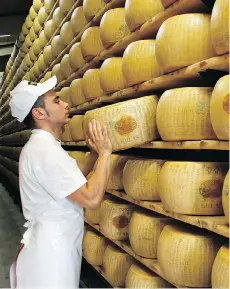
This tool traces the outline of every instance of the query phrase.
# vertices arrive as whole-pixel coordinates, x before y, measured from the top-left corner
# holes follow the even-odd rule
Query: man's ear
[[[35,108],[32,110],[32,114],[35,119],[40,120],[44,119],[46,115],[45,110],[42,108]]]

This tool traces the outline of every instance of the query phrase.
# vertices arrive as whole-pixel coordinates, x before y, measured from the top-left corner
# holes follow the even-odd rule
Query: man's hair
[[[34,119],[32,115],[32,111],[34,108],[38,108],[40,107],[45,109],[45,94],[42,95],[38,97],[38,98],[31,109],[29,113],[24,120],[23,123],[31,129],[32,129],[36,128],[36,124]]]

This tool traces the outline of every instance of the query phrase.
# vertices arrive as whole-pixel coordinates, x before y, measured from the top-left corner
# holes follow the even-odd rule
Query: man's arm
[[[78,165],[79,168],[85,177],[91,172],[94,166],[97,159],[98,159],[98,154],[94,151],[92,149],[90,153],[86,153],[86,154],[83,160],[81,161],[83,162],[79,162]]]

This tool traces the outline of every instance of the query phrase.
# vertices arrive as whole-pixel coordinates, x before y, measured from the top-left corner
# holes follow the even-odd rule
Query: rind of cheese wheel
[[[72,141],[72,139],[70,131],[69,124],[67,123],[64,127],[65,130],[63,134],[62,134],[60,139],[65,142]]]
[[[83,9],[85,16],[88,21],[92,20],[92,18],[96,15],[105,7],[106,3],[104,0],[84,0],[83,3]]]
[[[84,116],[82,115],[76,115],[72,117],[69,123],[70,130],[71,136],[74,142],[75,141],[80,141],[85,139],[85,136],[83,130],[83,122]]]
[[[53,72],[49,71],[45,74],[44,79],[45,81],[52,77],[52,73]]]
[[[212,11],[211,20],[211,34],[212,44],[217,54],[219,55],[230,52],[229,51],[229,39],[230,41],[229,32],[229,0],[216,0]]]
[[[69,151],[68,153],[71,157],[75,159],[78,165],[84,162],[85,157],[87,154],[86,152],[80,151]]]
[[[37,56],[35,55],[33,47],[31,47],[29,51],[29,55],[32,62],[36,61],[37,60]]]
[[[189,14],[186,14],[174,16],[168,19],[163,23],[158,31],[156,38],[156,57],[159,64],[165,73],[171,72],[209,58],[216,56],[216,54],[212,46],[210,28],[210,15],[206,14],[193,13]]]
[[[88,123],[94,119],[98,121],[102,124],[106,125],[111,142],[113,147],[113,151],[121,150],[129,148],[143,144],[159,137],[156,125],[156,110],[158,99],[157,95],[151,95],[111,105],[89,111],[86,112],[84,120],[84,130],[86,135],[88,132]]]
[[[158,181],[161,169],[165,161],[159,160],[146,160],[129,160],[124,167],[122,180],[125,191],[130,197],[136,200],[143,200],[160,201],[160,197],[158,191]]]
[[[31,8],[29,10],[29,15],[32,21],[37,17],[37,14],[33,6],[31,6]]]
[[[102,42],[105,48],[109,47],[123,38],[130,33],[130,31],[126,23],[125,18],[125,9],[123,8],[114,8],[116,9],[111,9],[106,12],[103,16],[100,23],[100,33]]]
[[[116,200],[112,200],[108,199],[104,200],[101,206],[100,213],[100,229],[103,235],[107,237],[108,238],[115,240],[127,240],[128,238],[128,228],[129,222],[133,212],[135,206],[131,204]]]
[[[60,31],[60,35],[62,43],[66,46],[73,40],[74,36],[71,26],[71,23],[68,21],[66,22],[62,25],[62,27]]]
[[[62,79],[63,78],[61,72],[60,67],[60,63],[56,64],[55,64],[52,69],[52,75],[54,75],[58,78],[57,79],[58,84]]]
[[[49,66],[53,60],[54,58],[53,53],[52,55],[51,45],[49,45],[45,47],[43,53],[44,60],[47,66]]]
[[[56,1],[54,0],[44,0],[44,6],[48,14],[50,11],[51,11]]]
[[[43,6],[43,1],[39,0],[33,0],[33,7],[36,13],[37,11],[38,13],[39,9]]]
[[[79,6],[81,7],[78,7],[73,11],[70,22],[71,22],[71,27],[74,34],[76,36],[81,32],[86,25],[88,21],[87,20],[84,14],[83,10],[83,6]]]
[[[166,8],[173,4],[173,3],[177,1],[178,0],[161,0],[163,6]]]
[[[73,71],[72,67],[70,65],[69,58],[69,54],[65,54],[62,59],[60,65],[60,67],[61,73],[64,79],[65,79],[69,76],[70,76]]]
[[[65,46],[62,42],[61,39],[60,35],[56,35],[56,37],[55,35],[51,42],[51,47],[52,53],[54,56],[55,57],[56,57],[64,50]]]
[[[229,288],[229,271],[230,267],[229,260],[229,245],[225,244],[220,248],[220,249],[218,252],[213,265],[212,270],[212,288]]]
[[[221,77],[217,82],[212,93],[210,104],[210,114],[212,126],[218,138],[218,139],[225,140],[229,140],[229,131],[230,127],[229,122],[229,115],[230,111],[229,106],[229,100],[230,92],[229,94],[230,76],[228,75]]]
[[[85,103],[86,101],[85,95],[84,95],[82,87],[82,78],[73,80],[70,86],[71,94],[71,99],[73,106],[79,105]]]
[[[103,262],[104,253],[106,248],[108,244],[108,241],[100,234],[96,232],[92,231],[88,231],[85,235],[83,239],[83,254],[88,263],[89,263],[95,266],[102,266]]]
[[[103,63],[100,69],[100,75],[99,73],[100,79],[100,83],[102,87],[103,91],[107,92],[105,93],[110,93],[124,89],[126,86],[126,81],[123,74],[122,69],[122,57],[111,57],[113,58],[106,59]]]
[[[100,69],[88,69],[83,76],[82,81],[82,86],[83,92],[85,96],[86,100],[89,100],[97,98],[102,96],[105,94],[101,86],[100,82],[100,78],[99,73],[100,73]]]
[[[172,222],[172,218],[167,218],[161,215],[146,212],[142,211],[135,211],[132,216],[129,225],[129,238],[130,244],[134,252],[140,256],[151,259],[157,259],[157,246],[159,237],[161,233],[165,226]]]
[[[164,6],[162,4],[161,0],[142,0],[141,2],[138,0],[126,0],[125,5],[125,19],[130,31],[133,31],[149,20],[160,12],[164,10]]]
[[[69,107],[73,106],[72,105],[70,92],[70,88],[68,87],[63,87],[58,93],[57,91],[57,95],[61,98],[60,99],[63,101],[67,103],[68,103]]]
[[[195,287],[197,288],[210,287],[211,283],[211,276],[212,266],[217,253],[221,245],[218,239],[218,237],[195,228],[185,228],[181,226],[171,225],[166,225],[159,238],[157,252],[158,261],[163,275],[170,282],[185,287]]]
[[[45,37],[49,40],[50,40],[50,39],[54,33],[56,28],[56,27],[52,19],[51,19],[47,21],[46,22],[44,28]]]
[[[26,19],[25,20],[25,24],[27,29],[30,29],[32,27],[33,23],[32,19],[31,19],[30,15],[27,15]]]
[[[44,71],[46,68],[46,63],[45,63],[43,54],[41,54],[38,59],[38,66],[40,73]]]
[[[108,245],[104,253],[103,266],[104,273],[107,279],[113,287],[124,287],[127,274],[130,267],[134,262],[134,261],[133,257],[119,248],[112,245]]]
[[[42,30],[39,36],[39,46],[41,47],[42,51],[43,49],[46,45],[48,42],[47,38],[45,36],[44,30]]]
[[[163,73],[161,69],[156,58],[155,50],[156,42],[155,40],[141,40],[132,43],[128,45],[124,53],[122,60],[122,70],[128,86],[131,86],[151,79],[159,76]]]
[[[229,211],[229,170],[227,174],[225,177],[225,178],[222,191],[222,203],[225,216],[225,218],[228,224],[229,224],[229,216],[230,218]]]
[[[99,224],[100,218],[100,208],[98,209],[94,209],[96,210],[90,209],[86,209],[85,212],[85,219],[91,223],[92,224]]]
[[[36,34],[37,36],[40,31],[42,27],[41,26],[39,22],[38,17],[34,20],[34,23],[32,27],[33,27],[34,31]]]
[[[167,161],[162,167],[158,181],[158,190],[162,202],[167,210],[175,213],[195,215],[223,215],[222,198],[222,188],[225,176],[228,170],[228,163],[211,162]]]
[[[81,47],[81,43],[79,42],[77,43],[75,43],[71,48],[69,52],[70,60],[70,64],[73,69],[74,70],[75,70],[82,67],[85,63],[85,61],[82,54]]]
[[[210,103],[212,92],[212,88],[206,87],[187,87],[185,88],[178,88],[165,91],[160,98],[158,103],[156,117],[158,130],[162,139],[166,141],[193,140],[212,139],[216,139],[216,136],[213,130],[210,117]]]
[[[159,288],[169,288],[173,287],[172,285],[156,274],[140,264],[132,264],[127,274],[125,284],[125,288],[135,288],[139,289],[140,288],[152,289]]]
[[[59,6],[61,10],[61,11],[65,16],[73,6],[75,4],[76,0],[59,0]]]
[[[56,28],[57,27],[61,24],[61,23],[65,16],[62,12],[60,8],[61,7],[57,7],[54,11],[52,18],[53,22]]]
[[[30,29],[29,33],[29,37],[32,43],[37,37],[37,36],[34,30],[33,25]]]
[[[48,17],[48,13],[46,9],[44,8],[46,7],[43,7],[39,10],[38,15],[38,20],[40,24],[40,25],[44,25],[44,24]]]

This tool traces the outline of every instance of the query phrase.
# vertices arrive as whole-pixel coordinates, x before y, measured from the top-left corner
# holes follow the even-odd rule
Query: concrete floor
[[[17,205],[13,201],[9,194],[2,184],[0,182],[0,288],[10,288],[9,277],[9,269],[12,262],[17,253],[19,247],[23,232],[25,231],[23,225],[25,222],[24,218]]]

